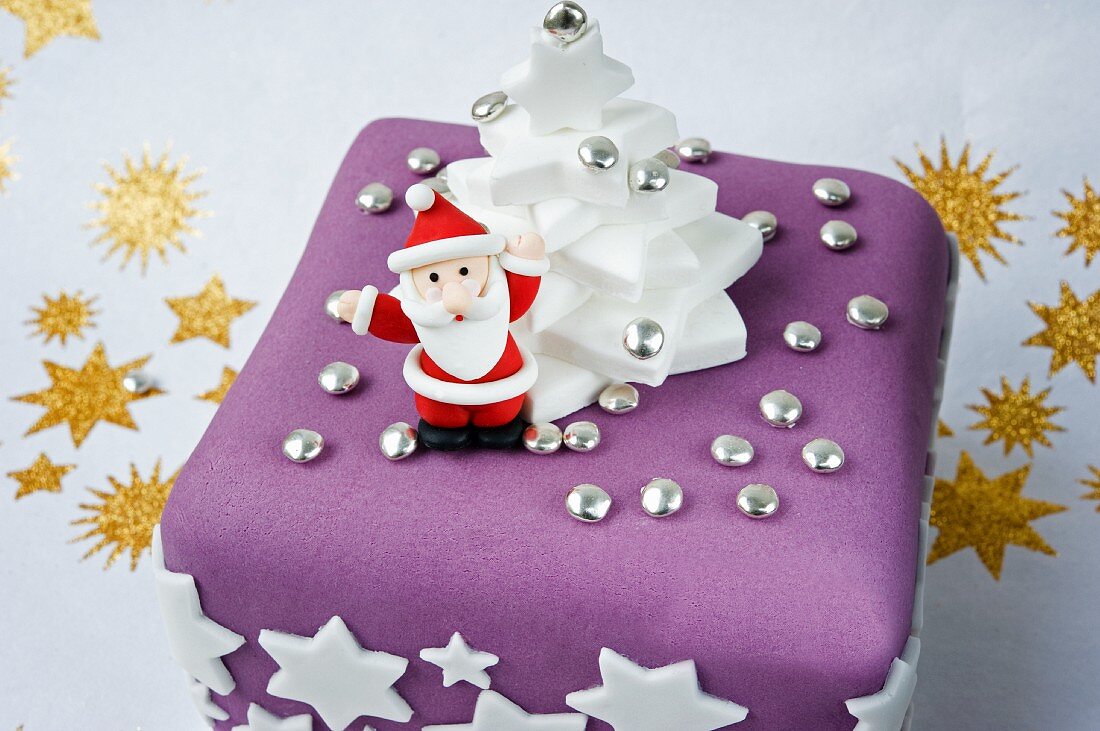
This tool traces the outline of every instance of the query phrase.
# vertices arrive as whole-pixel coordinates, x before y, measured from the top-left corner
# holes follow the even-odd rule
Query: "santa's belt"
[[[406,382],[415,393],[435,401],[463,406],[485,405],[507,400],[525,394],[536,382],[538,373],[537,362],[529,351],[517,343],[523,363],[519,371],[498,380],[480,383],[451,382],[438,379],[426,374],[420,365],[420,358],[424,350],[423,345],[417,345],[408,353],[403,368],[403,376]]]

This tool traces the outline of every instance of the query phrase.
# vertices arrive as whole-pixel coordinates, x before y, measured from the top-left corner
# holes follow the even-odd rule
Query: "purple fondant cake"
[[[414,214],[402,206],[367,216],[352,203],[365,183],[380,181],[398,191],[420,180],[407,166],[407,151],[427,145],[448,162],[485,157],[475,128],[404,119],[372,122],[355,140],[334,181],[304,255],[261,340],[174,486],[157,538],[157,582],[174,656],[192,678],[205,715],[218,728],[357,729],[617,729],[871,730],[901,728],[912,691],[920,621],[918,579],[930,468],[929,437],[935,424],[951,266],[950,245],[934,212],[916,193],[892,180],[860,171],[779,163],[718,152],[679,169],[717,184],[716,211],[732,218],[767,209],[780,223],[759,261],[727,291],[748,334],[747,357],[721,365],[670,360],[661,386],[640,385],[637,409],[616,415],[589,405],[561,422],[590,420],[599,426],[600,444],[589,452],[466,449],[458,453],[421,449],[407,459],[392,462],[378,448],[379,434],[393,421],[417,422],[413,398],[401,374],[410,347],[357,336],[322,308],[327,294],[375,282],[384,292],[398,283],[385,260],[408,236]],[[582,483],[601,486],[613,504],[598,524],[573,519],[562,504],[567,490]],[[682,486],[682,509],[660,520],[643,510],[638,491],[656,476]],[[805,411],[794,428],[777,428],[761,417],[760,398],[780,388],[798,396]],[[765,520],[752,520],[737,508],[739,490],[750,483],[773,486],[781,507]],[[856,327],[845,318],[850,299],[867,293],[889,304],[889,320],[878,330]],[[834,473],[815,473],[802,460],[803,445],[820,436],[843,446],[844,465]],[[352,392],[337,397],[317,386],[317,372],[334,360],[357,365],[363,379]],[[324,435],[322,454],[305,464],[279,453],[284,436],[301,427]],[[738,434],[754,447],[752,462],[733,469],[712,457],[710,443],[719,434]],[[794,320],[818,326],[823,342],[811,353],[786,346],[784,328]],[[819,229],[840,218],[858,230],[858,244],[842,252],[822,244]],[[843,179],[852,197],[835,210],[814,199],[813,186],[821,178]],[[722,321],[686,318],[683,342],[721,338]],[[516,338],[542,356],[560,340],[529,333]],[[600,390],[602,373],[562,383]],[[552,271],[572,265],[551,253]],[[448,182],[463,203],[453,170]],[[744,245],[759,256],[759,238]]]

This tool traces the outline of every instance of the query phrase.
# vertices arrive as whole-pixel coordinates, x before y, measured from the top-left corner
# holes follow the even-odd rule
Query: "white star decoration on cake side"
[[[489,690],[479,693],[472,721],[467,724],[437,725],[423,727],[423,731],[584,731],[588,718],[580,713],[530,714],[499,693]]]
[[[188,692],[196,709],[208,725],[213,725],[213,721],[229,719],[229,715],[225,710],[213,703],[210,694],[210,689],[197,680],[188,677]]]
[[[566,696],[566,704],[583,713],[606,722],[618,731],[713,731],[744,720],[749,712],[746,708],[735,703],[706,694],[700,689],[694,661],[688,660],[653,669],[644,668],[608,648],[603,648],[600,653],[599,664],[604,685],[587,690],[573,692]]]
[[[204,616],[194,578],[190,575],[167,570],[164,561],[159,525],[154,528],[153,541],[153,561],[155,588],[167,632],[171,656],[191,677],[221,695],[228,695],[235,687],[235,682],[220,658],[235,650],[245,642],[245,638]]]
[[[277,717],[253,702],[248,708],[247,717],[248,724],[233,727],[232,731],[312,731],[312,717],[308,715],[297,715],[283,719]],[[368,726],[364,731],[371,731]]]
[[[910,637],[903,650],[901,657],[893,660],[883,689],[875,694],[847,700],[846,705],[851,715],[859,720],[853,731],[897,731],[903,727],[917,681],[916,668],[920,650],[920,640],[916,637]]]
[[[532,29],[531,58],[505,72],[501,78],[502,89],[529,113],[531,134],[542,135],[564,128],[594,130],[601,127],[603,106],[634,84],[633,76],[629,67],[605,55],[598,23],[592,20],[585,34],[571,44],[560,43],[542,29]]]
[[[443,687],[449,687],[461,681],[466,681],[483,690],[490,688],[491,680],[485,669],[498,663],[499,659],[496,655],[471,649],[459,632],[455,632],[446,647],[438,648],[427,648],[420,651],[420,658],[443,669]]]
[[[388,653],[363,649],[340,616],[334,616],[311,638],[269,630],[260,632],[259,643],[276,661],[281,668],[271,678],[266,691],[272,695],[306,703],[314,708],[328,726],[341,730],[361,716],[370,716],[406,723],[413,715],[412,709],[392,686],[405,672],[409,660]]]

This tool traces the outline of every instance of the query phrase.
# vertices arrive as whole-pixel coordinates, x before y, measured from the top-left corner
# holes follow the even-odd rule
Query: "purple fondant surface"
[[[500,655],[491,686],[531,712],[563,712],[566,693],[599,684],[598,650],[606,645],[648,667],[695,659],[704,690],[749,707],[743,731],[852,729],[843,700],[877,691],[910,630],[921,496],[948,265],[944,233],[934,213],[912,190],[875,174],[715,154],[706,165],[685,166],[719,182],[719,211],[738,216],[758,208],[775,212],[781,228],[756,267],[730,290],[749,330],[749,356],[738,364],[670,378],[662,388],[641,388],[641,407],[616,417],[592,407],[576,415],[599,423],[604,440],[594,453],[418,453],[404,462],[388,463],[376,448],[379,432],[394,420],[416,421],[411,395],[399,375],[407,347],[360,337],[324,316],[322,304],[329,291],[376,283],[384,291],[397,282],[385,265],[386,255],[404,240],[413,215],[398,202],[387,215],[363,216],[352,202],[362,184],[381,179],[399,194],[416,179],[404,169],[405,150],[430,145],[449,161],[483,154],[473,128],[388,118],[363,130],[340,169],[299,267],[255,351],[175,485],[161,524],[168,568],[194,575],[206,615],[248,638],[225,662],[238,684],[229,698],[213,697],[232,714],[219,730],[244,722],[249,701],[281,714],[310,712],[308,706],[265,694],[276,664],[255,641],[265,628],[310,636],[333,615],[341,615],[363,645],[411,660],[396,688],[416,711],[410,725],[368,719],[380,731],[470,721],[477,689],[465,683],[444,690],[439,669],[418,659],[421,648],[443,645],[456,629],[476,648]],[[572,520],[562,506],[566,489],[583,481],[602,485],[616,501],[608,518],[592,526]],[[673,478],[685,488],[684,510],[664,521],[647,517],[639,507],[638,489],[655,475]],[[772,429],[757,415],[758,398],[779,387],[801,397],[806,415],[793,430]],[[781,509],[771,520],[751,521],[734,507],[737,490],[749,482],[768,482],[780,493]],[[799,460],[802,444],[821,435],[840,442],[849,461],[836,475],[813,474]],[[888,302],[890,322],[881,332],[863,332],[845,323],[845,303],[865,292]],[[315,383],[319,368],[336,359],[359,365],[364,382],[348,397],[327,396]],[[757,453],[751,465],[733,470],[712,462],[707,445],[722,432],[751,440]],[[295,465],[280,454],[281,438],[298,427],[317,429],[327,442],[321,458]],[[825,345],[812,355],[788,351],[780,337],[786,323],[801,318],[821,327]],[[843,218],[859,229],[860,243],[846,253],[829,252],[818,240],[818,228],[830,218]],[[844,209],[825,209],[810,194],[813,181],[828,174],[848,181],[854,196]],[[588,729],[609,729],[593,718]]]

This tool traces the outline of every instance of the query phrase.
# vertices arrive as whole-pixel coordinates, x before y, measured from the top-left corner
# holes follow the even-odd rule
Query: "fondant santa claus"
[[[421,417],[419,435],[424,445],[443,450],[459,449],[476,442],[484,447],[499,448],[515,446],[525,426],[518,416],[526,393],[536,381],[538,367],[531,353],[520,347],[509,332],[509,324],[525,314],[536,297],[542,276],[549,268],[543,240],[534,232],[509,239],[489,231],[430,188],[420,183],[407,189],[406,202],[418,214],[404,247],[388,256],[387,266],[400,276],[400,298],[379,292],[372,284],[341,296],[337,310],[359,335],[368,333],[391,342],[416,344],[404,362],[403,376],[415,395],[416,408]]]

